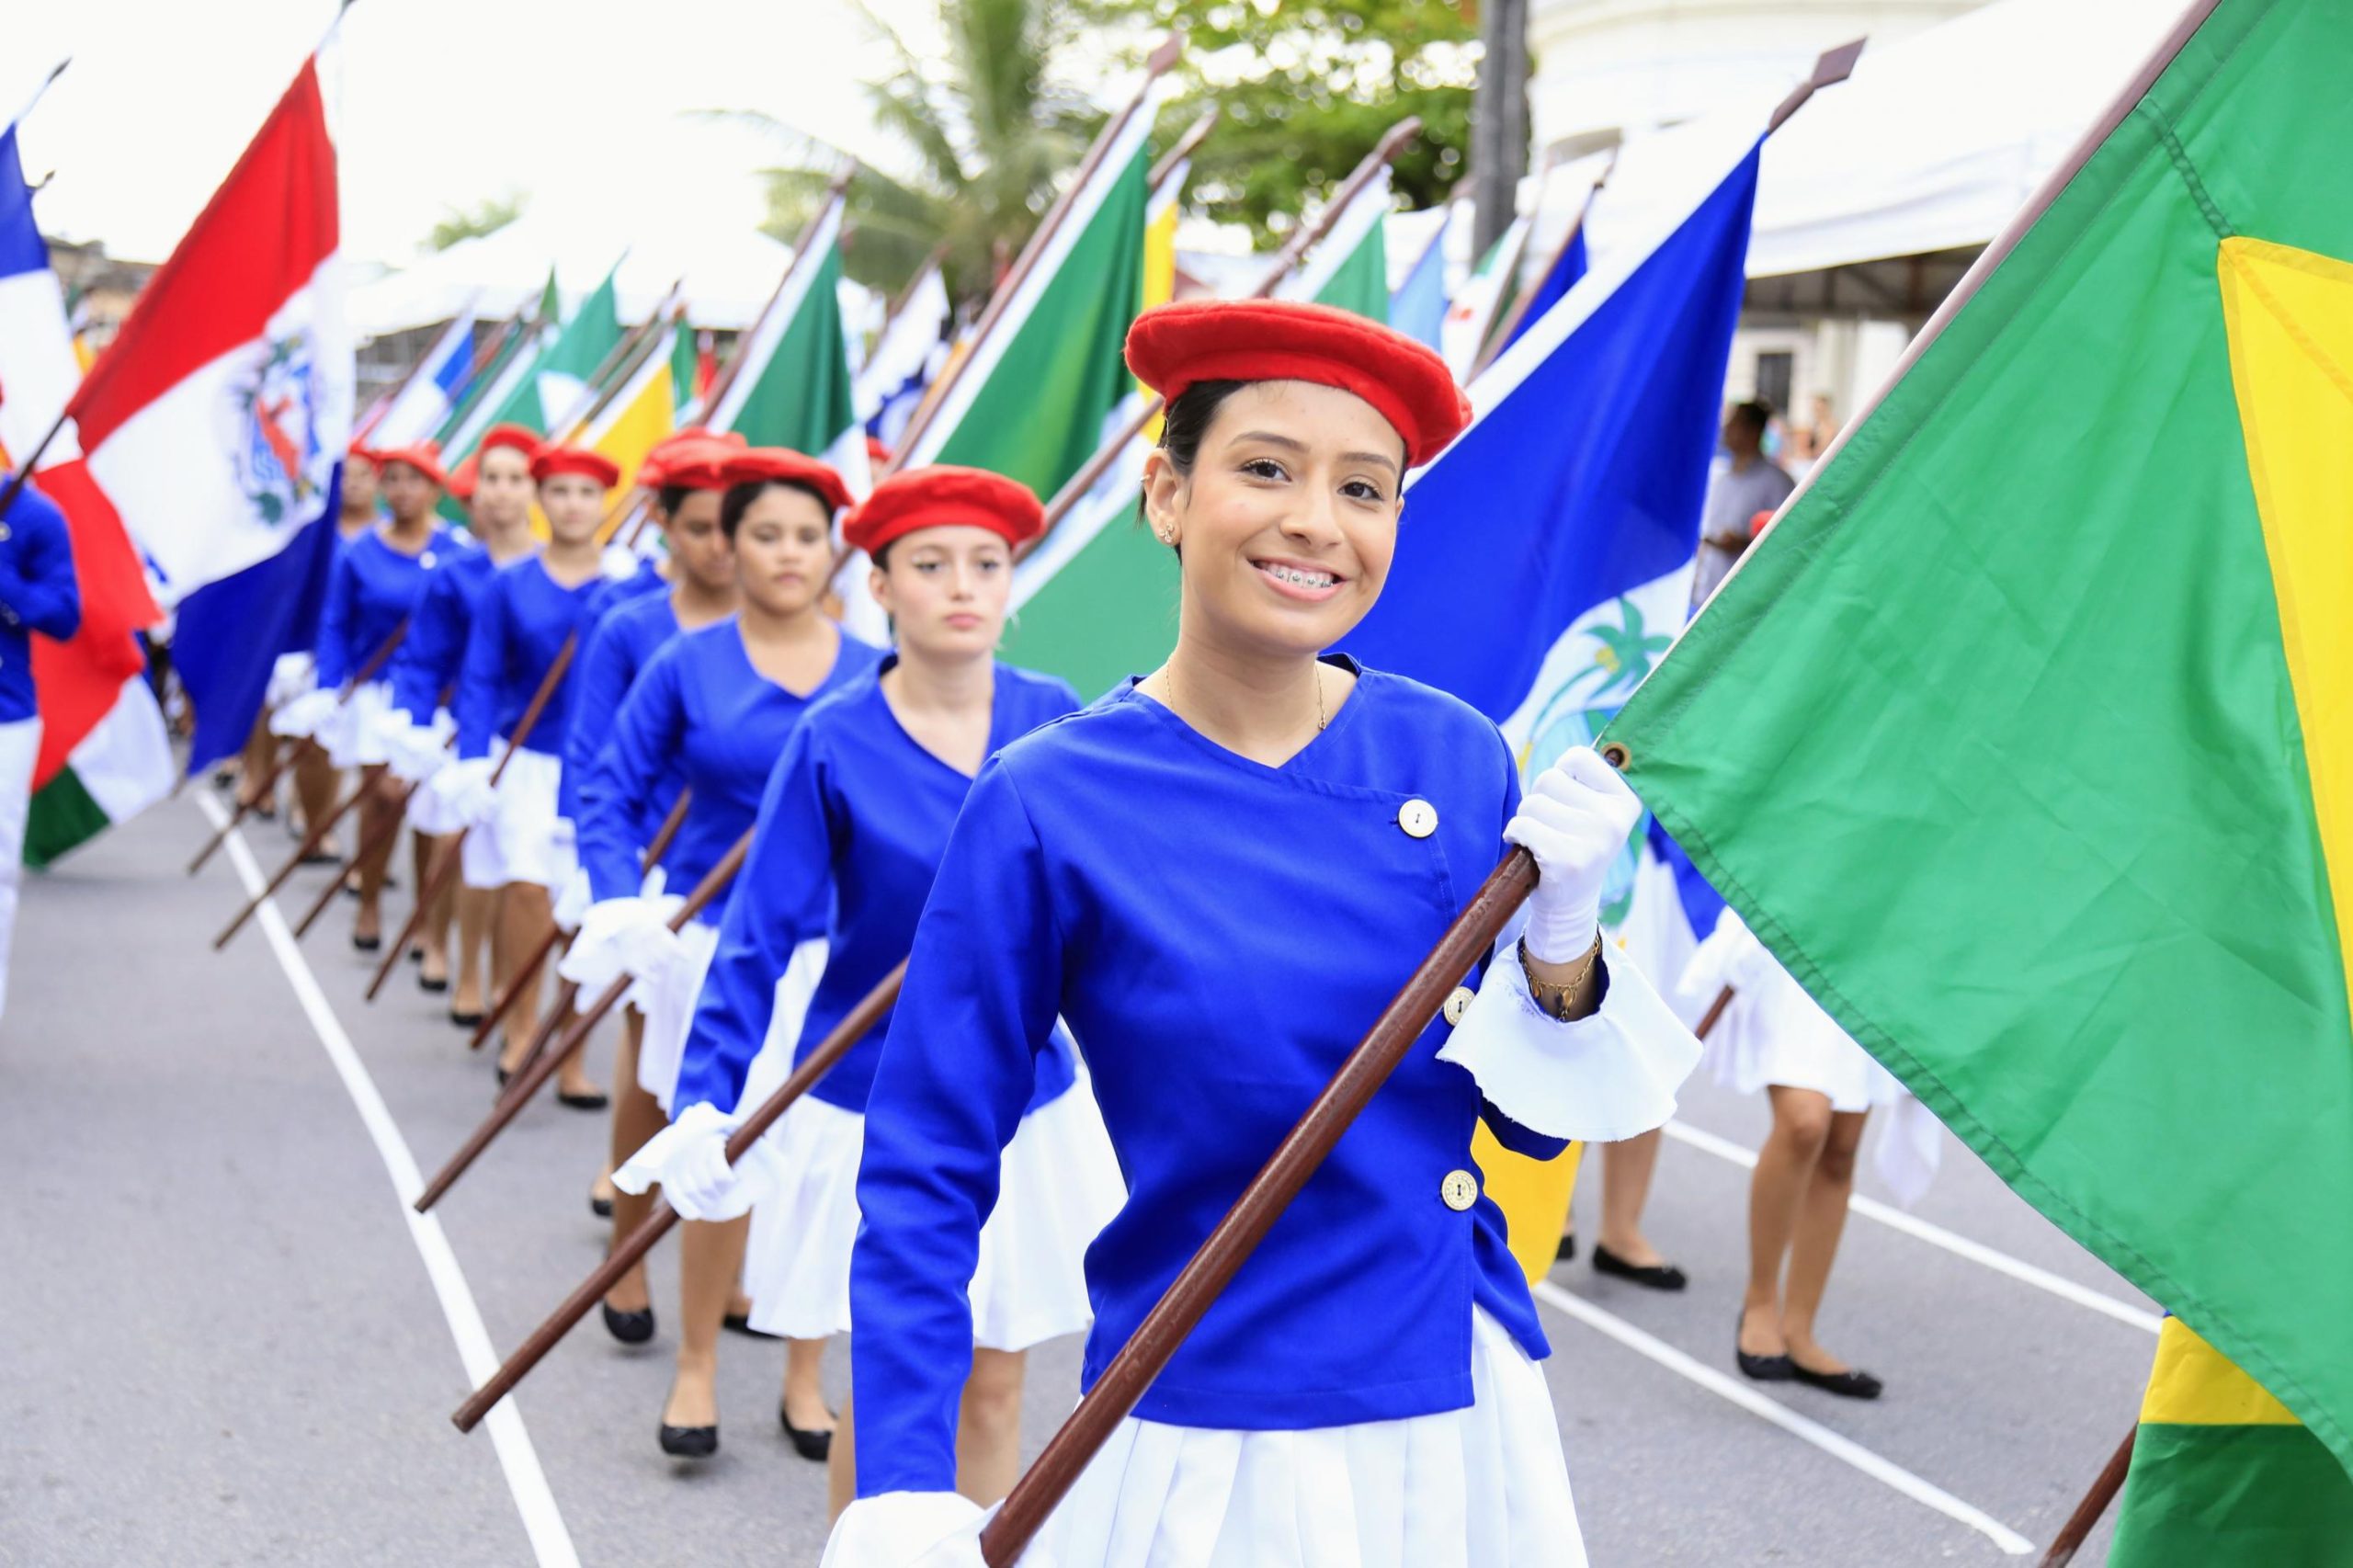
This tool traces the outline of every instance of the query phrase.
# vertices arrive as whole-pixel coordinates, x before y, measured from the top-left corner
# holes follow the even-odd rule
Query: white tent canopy
[[[745,222],[698,221],[690,211],[656,215],[643,205],[604,203],[589,209],[531,205],[512,223],[489,234],[467,240],[352,290],[347,308],[355,329],[364,338],[449,320],[472,303],[483,318],[502,318],[541,291],[552,263],[569,312],[620,257],[619,310],[623,321],[643,320],[679,280],[689,320],[699,326],[741,330],[749,325],[773,293],[791,257],[790,249]]]

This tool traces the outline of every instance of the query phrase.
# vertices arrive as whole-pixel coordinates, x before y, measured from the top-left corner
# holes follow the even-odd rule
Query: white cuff
[[[995,1508],[984,1510],[958,1493],[894,1492],[856,1500],[836,1521],[819,1568],[983,1568],[978,1537]]]
[[[1676,1090],[1699,1060],[1701,1046],[1631,963],[1604,941],[1599,960],[1606,976],[1606,991],[1599,1010],[1585,1019],[1564,1023],[1541,1011],[1531,997],[1515,945],[1507,943],[1490,963],[1479,992],[1438,1055],[1472,1071],[1484,1098],[1511,1120],[1544,1137],[1606,1142],[1627,1139],[1663,1125],[1674,1112]]]
[[[576,867],[552,903],[552,918],[557,926],[567,935],[577,933],[584,917],[595,902],[585,868]]]
[[[590,905],[581,918],[578,932],[558,968],[559,975],[592,991],[602,990],[625,974],[641,981],[654,980],[684,959],[684,944],[667,925],[684,901],[667,896],[657,899],[628,897],[601,900]]]
[[[391,771],[404,782],[420,783],[431,778],[453,759],[447,744],[448,733],[437,726],[420,725],[409,720],[404,710],[393,710],[384,715],[381,740]]]
[[[1779,965],[1733,909],[1726,905],[1711,935],[1692,952],[1677,987],[1685,1001],[1710,1006],[1723,988],[1731,987],[1736,994],[1760,993],[1776,980]]]
[[[336,693],[313,689],[291,699],[271,715],[269,729],[274,735],[290,738],[311,738],[337,710],[340,702]]]

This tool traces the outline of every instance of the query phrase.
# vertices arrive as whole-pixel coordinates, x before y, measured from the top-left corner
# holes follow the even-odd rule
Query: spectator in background
[[[1695,608],[1703,604],[1753,540],[1752,520],[1758,513],[1775,512],[1795,486],[1788,473],[1762,454],[1762,439],[1773,415],[1769,404],[1754,400],[1735,404],[1728,413],[1722,434],[1728,458],[1711,472],[1704,509],[1693,602]]]

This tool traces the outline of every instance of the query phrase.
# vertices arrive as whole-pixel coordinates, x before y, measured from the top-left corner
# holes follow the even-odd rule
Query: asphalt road
[[[448,1413],[599,1257],[604,1237],[584,1199],[603,1149],[604,1118],[537,1106],[438,1209],[438,1222],[411,1223],[404,1198],[489,1107],[491,1074],[404,966],[375,1006],[338,909],[297,949],[265,918],[216,956],[209,940],[245,892],[230,853],[190,879],[180,869],[210,828],[193,786],[28,885],[0,1042],[0,1138],[17,1199],[0,1210],[0,1564],[814,1563],[824,1534],[823,1468],[793,1458],[774,1420],[781,1348],[733,1335],[722,1344],[722,1453],[704,1467],[680,1467],[654,1443],[671,1355],[676,1254],[657,1253],[654,1274],[664,1332],[642,1350],[617,1346],[591,1319],[526,1384],[495,1426],[461,1437]],[[1875,1405],[1732,1377],[1732,1335],[1742,1276],[1746,1172],[1736,1161],[1763,1133],[1763,1106],[1695,1082],[1663,1159],[1648,1229],[1694,1278],[1688,1294],[1663,1297],[1563,1266],[1541,1294],[1556,1353],[1548,1363],[1589,1552],[1599,1568],[1692,1564],[1887,1565],[2032,1562],[2132,1422],[2154,1341],[2152,1304],[2025,1206],[1957,1142],[1909,1230],[1863,1212],[1851,1222],[1821,1325],[1825,1341],[1889,1381]],[[1076,1394],[1076,1340],[1033,1355],[1026,1435],[1033,1452]],[[265,874],[290,846],[280,826],[243,834]],[[298,914],[324,873],[302,872],[281,899]],[[1590,1181],[1578,1204],[1588,1235],[1597,1221]]]

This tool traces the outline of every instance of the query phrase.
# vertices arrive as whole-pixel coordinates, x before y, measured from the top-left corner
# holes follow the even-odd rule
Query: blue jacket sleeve
[[[771,772],[754,826],[751,850],[728,898],[713,960],[702,988],[683,1054],[673,1114],[700,1101],[732,1112],[739,1100],[750,1062],[764,1042],[773,1016],[775,986],[799,943],[826,932],[833,872],[833,834],[828,768],[808,724],[797,726]]]
[[[409,631],[390,664],[393,707],[419,724],[429,723],[441,701],[440,687],[464,651],[459,641],[464,602],[454,569],[440,569],[429,574],[412,617]]]
[[[81,605],[69,531],[62,513],[53,503],[28,485],[21,489],[9,512],[10,547],[0,558],[8,570],[8,580],[0,589],[0,607],[30,631],[60,642],[71,638],[80,627]]]
[[[471,626],[451,710],[457,725],[459,757],[468,759],[488,756],[496,730],[500,698],[506,665],[506,623],[505,585],[494,578],[483,593]]]
[[[315,648],[318,687],[326,690],[336,689],[354,671],[350,636],[357,608],[357,570],[349,546],[336,552],[321,616]]]
[[[1036,1074],[1035,1055],[1052,1031],[1062,994],[1063,949],[1042,847],[1010,773],[1001,758],[984,767],[960,815],[917,929],[907,973],[869,1100],[858,1192],[863,1220],[851,1263],[851,1302],[859,1340],[852,1371],[858,1426],[857,1494],[953,1490],[958,1409],[973,1347],[969,1283],[976,1266],[979,1233],[996,1201],[1002,1151],[1017,1131]]]
[[[640,891],[641,826],[671,761],[685,740],[688,725],[682,673],[675,642],[650,660],[629,688],[604,744],[582,757],[581,735],[592,709],[577,712],[567,745],[566,775],[581,771],[576,822],[580,857],[596,900],[631,896]],[[591,669],[611,638],[602,631],[591,650]]]
[[[592,612],[573,672],[567,678],[573,693],[560,792],[559,812],[579,824],[586,808],[584,794],[588,778],[632,684],[629,650],[612,615]]]

